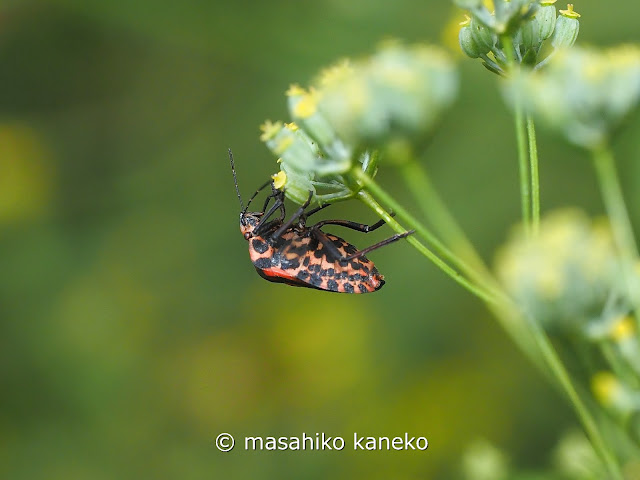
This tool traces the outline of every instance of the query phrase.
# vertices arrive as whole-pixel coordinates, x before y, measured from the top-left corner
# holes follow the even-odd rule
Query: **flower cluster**
[[[531,113],[549,127],[559,132],[575,145],[590,149],[596,148],[606,141],[614,129],[640,102],[640,47],[633,45],[625,45],[602,51],[591,48],[575,48],[558,52],[544,69],[536,72],[522,72],[506,86],[507,97],[512,103],[519,102]]]
[[[444,109],[451,104],[457,93],[457,77],[454,64],[442,50],[424,45],[407,46],[396,42],[387,42],[372,56],[357,62],[344,61],[323,71],[313,85],[307,89],[294,85],[287,92],[289,110],[293,123],[267,122],[263,125],[261,139],[278,158],[280,170],[274,177],[275,187],[284,190],[288,198],[302,204],[312,191],[315,200],[324,204],[352,197],[360,187],[349,178],[348,171],[356,165],[371,176],[375,175],[377,153],[414,148],[419,145]]]
[[[635,311],[637,304],[637,292],[629,292],[623,272],[624,264],[616,250],[608,224],[603,221],[593,222],[577,210],[563,210],[549,215],[541,222],[539,235],[533,236],[517,231],[499,253],[496,268],[498,276],[507,291],[530,320],[538,322],[549,332],[568,342],[568,354],[581,359],[590,358],[584,367],[585,382],[590,378],[594,397],[625,426],[635,441],[640,443],[640,343]]]
[[[578,210],[563,210],[547,215],[541,222],[539,235],[530,236],[521,228],[516,229],[507,244],[498,252],[496,263],[497,274],[507,291],[529,317],[539,322],[548,330],[571,334],[601,320],[603,316],[616,317],[629,310],[629,302],[624,298],[625,286],[623,282],[622,265],[615,249],[611,231],[605,221],[593,222]]]
[[[520,64],[541,67],[556,50],[572,46],[576,40],[579,30],[579,14],[573,10],[573,5],[569,4],[566,10],[556,11],[555,0],[497,0],[493,2],[495,10],[491,13],[481,0],[457,0],[457,4],[468,11],[470,16],[461,25],[459,36],[460,47],[466,55],[472,58],[481,58],[485,67],[497,74],[504,75],[509,68],[509,63],[513,61]],[[546,41],[552,48],[551,54],[542,50]]]

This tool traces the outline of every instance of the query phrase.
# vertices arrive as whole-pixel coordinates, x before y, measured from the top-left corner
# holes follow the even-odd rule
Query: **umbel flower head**
[[[514,231],[507,242],[498,253],[496,260],[496,272],[506,290],[530,318],[541,323],[549,331],[587,334],[587,330],[595,323],[603,322],[603,317],[617,317],[629,311],[629,302],[625,295],[626,290],[623,282],[622,265],[615,249],[611,232],[605,220],[593,222],[578,210],[561,210],[548,215],[541,222],[539,234],[535,236],[528,235],[520,228]]]
[[[597,148],[607,141],[611,134],[626,116],[637,107],[640,97],[640,48],[633,45],[626,45],[604,50],[577,47],[559,52],[552,58],[544,69],[533,72],[523,72],[506,85],[506,98],[512,103],[520,101],[527,110],[552,129],[560,133],[573,144],[589,149]]]
[[[423,45],[405,46],[397,42],[387,42],[372,56],[364,61],[357,63],[348,71],[337,74],[331,70],[320,78],[321,94],[318,103],[318,109],[348,145],[356,146],[376,147],[387,142],[400,139],[410,143],[419,142],[430,130],[440,115],[455,99],[458,85],[456,71],[453,63],[443,51],[434,47]]]
[[[556,0],[494,0],[490,2],[479,0],[456,0],[457,4],[468,11],[467,19],[460,24],[459,43],[463,53],[472,58],[481,58],[485,67],[497,74],[506,75],[510,68],[509,62],[526,65],[541,67],[556,49],[570,47],[575,43],[579,30],[579,14],[573,10],[573,5],[569,4],[566,10],[557,11],[555,6]],[[486,3],[492,3],[494,7],[492,13],[487,7]],[[543,50],[546,41],[551,47]]]
[[[420,145],[444,109],[451,104],[457,93],[457,76],[453,62],[442,50],[424,45],[406,46],[398,42],[387,42],[372,56],[356,62],[344,61],[321,72],[314,85],[306,89],[294,84],[287,92],[289,109],[293,122],[288,124],[268,122],[263,125],[261,138],[279,159],[280,171],[276,176],[276,188],[283,188],[287,197],[298,203],[303,203],[311,190],[316,201],[326,203],[334,202],[352,197],[360,187],[356,182],[350,181],[348,173],[354,165],[359,165],[370,176],[376,175],[376,152],[391,145],[411,149]]]

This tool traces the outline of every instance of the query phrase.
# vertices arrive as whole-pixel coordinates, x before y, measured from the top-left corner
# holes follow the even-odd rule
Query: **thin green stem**
[[[640,306],[636,303],[638,284],[636,275],[634,271],[634,267],[638,261],[638,252],[632,226],[628,214],[618,176],[613,155],[608,146],[604,145],[599,148],[593,150],[593,160],[606,210],[610,220],[616,245],[623,260],[623,268],[629,297],[634,303],[635,318],[639,321]]]
[[[603,460],[616,479],[620,479],[620,470],[615,458],[607,446],[590,411],[582,401],[573,384],[569,375],[545,333],[535,321],[525,322],[529,333],[528,337],[537,347],[538,351],[554,377],[573,405],[581,421],[595,448],[600,454]],[[509,320],[518,316],[513,306],[504,296],[489,297],[484,290],[479,290],[477,286],[470,283],[414,237],[408,237],[407,241],[422,254],[434,263],[448,275],[468,290],[487,302],[488,306],[496,313],[501,324],[523,350],[537,363],[540,358],[528,345],[523,334],[523,324]],[[373,198],[366,190],[361,190],[357,197],[374,211],[398,233],[402,233],[406,230],[388,214]],[[399,205],[371,179],[357,168],[351,172],[360,181],[377,196],[384,197],[383,202],[390,200],[389,206],[398,211]]]
[[[529,143],[529,157],[531,172],[531,187],[532,209],[531,226],[532,224],[532,233],[536,235],[539,229],[540,217],[540,192],[537,143],[534,119],[528,114],[526,118],[527,131]]]
[[[621,251],[628,259],[635,260],[638,255],[634,235],[627,211],[621,187],[618,178],[613,155],[609,148],[605,146],[593,151],[594,162],[606,208],[612,222],[613,229],[617,244]]]
[[[413,187],[417,189],[417,197],[423,204],[428,217],[431,212],[434,218],[444,225],[444,230],[448,231],[460,244],[466,243],[468,249],[469,261],[473,261],[476,268],[467,272],[476,283],[483,284],[485,289],[491,293],[499,302],[486,305],[494,314],[500,325],[533,363],[545,373],[548,373],[543,368],[544,362],[524,323],[520,318],[517,308],[501,288],[484,263],[444,205],[425,173],[417,163],[413,161],[414,167],[404,173],[408,176],[411,175],[415,183]],[[412,228],[416,229],[419,233],[425,227],[406,211],[372,179],[358,169],[354,169],[352,173],[365,187],[391,209]],[[427,196],[422,199],[422,194]]]
[[[531,232],[531,182],[528,161],[527,142],[526,138],[525,117],[521,100],[516,98],[514,109],[514,121],[516,134],[519,171],[521,203],[521,213],[525,231]],[[501,38],[507,61],[510,74],[517,66],[512,39],[508,34],[504,34]]]
[[[405,239],[410,244],[456,282],[473,294],[490,304],[494,304],[498,302],[490,293],[473,284],[466,278],[456,271],[422,243],[415,236],[410,236]],[[397,222],[367,191],[363,189],[358,193],[358,197],[361,201],[375,212],[397,233],[403,233],[407,230]]]
[[[401,205],[383,189],[370,177],[363,172],[359,168],[355,168],[352,172],[355,178],[360,182],[376,197],[385,204],[410,226],[410,228],[415,229],[439,255],[468,275],[474,270],[443,244],[429,229],[416,219]]]
[[[545,333],[536,321],[529,322],[533,336],[547,364],[574,406],[595,450],[599,453],[603,461],[615,479],[623,480],[621,471],[615,457],[605,442],[593,417],[577,392],[569,375]],[[515,107],[515,123],[518,151],[520,175],[522,214],[525,231],[531,232],[531,217],[532,213],[530,188],[533,184],[529,176],[529,167],[532,174],[535,166],[535,178],[533,182],[538,186],[537,171],[537,148],[532,152],[531,147],[535,140],[535,130],[529,129],[529,152],[527,152],[525,134],[525,122],[522,102],[516,98]],[[517,66],[514,55],[513,43],[509,35],[505,34],[501,38],[507,57],[508,66],[513,70]],[[527,122],[528,126],[533,127],[533,122]],[[535,209],[539,212],[539,202]],[[526,164],[530,159],[530,167]],[[539,190],[537,195],[539,199]]]
[[[516,307],[501,287],[442,200],[432,183],[427,173],[416,160],[411,160],[403,166],[401,172],[410,190],[427,218],[435,227],[446,242],[452,246],[453,250],[464,258],[469,264],[473,265],[474,270],[469,272],[470,277],[477,283],[483,285],[502,301],[499,305],[488,305],[500,325],[527,357],[544,373],[549,373],[544,368],[544,364],[537,346],[531,340],[531,335],[521,319]],[[413,225],[409,220],[408,224]]]
[[[552,371],[555,377],[567,395],[578,415],[594,449],[601,457],[614,479],[619,480],[623,480],[622,472],[617,460],[601,433],[597,423],[586,405],[582,400],[573,383],[570,376],[556,352],[548,337],[535,320],[529,322],[531,332],[547,364]]]
[[[531,181],[529,175],[528,155],[527,151],[525,125],[523,110],[521,102],[517,100],[515,105],[514,120],[516,133],[519,171],[522,221],[525,226],[526,231],[530,232],[531,220]]]
[[[448,211],[444,203],[434,188],[426,172],[416,160],[410,160],[403,164],[400,171],[403,178],[427,219],[439,232],[442,238],[452,246],[452,250],[458,252],[478,268],[484,268],[484,263],[451,215]]]

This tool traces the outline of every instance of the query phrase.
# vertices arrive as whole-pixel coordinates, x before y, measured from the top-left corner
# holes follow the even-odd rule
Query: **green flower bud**
[[[520,30],[521,34],[521,44],[524,51],[526,51],[532,48],[536,48],[540,46],[542,39],[540,36],[540,25],[537,16],[528,21],[524,22]]]
[[[472,18],[469,26],[471,30],[473,39],[477,43],[480,53],[487,53],[497,44],[497,36],[493,31],[481,23],[475,18]]]
[[[460,29],[459,36],[459,43],[462,50],[468,57],[473,58],[477,58],[483,53],[487,53],[481,51],[480,47],[474,39],[472,33],[470,26],[464,26]]]
[[[299,172],[291,168],[287,164],[281,163],[280,168],[280,172],[272,176],[275,187],[280,190],[284,189],[287,198],[299,204],[303,204],[308,198],[310,190],[317,198],[315,186],[312,181],[312,174],[309,172]]]
[[[540,30],[539,21],[536,14],[535,17],[523,22],[523,23],[520,29],[517,33],[517,37],[519,41],[516,45],[516,48],[519,48],[522,53],[522,59],[521,63],[527,65],[535,65],[537,62],[538,53],[542,43],[542,39],[540,36]]]
[[[553,4],[557,0],[550,0],[550,2],[541,2],[541,6],[536,15],[538,22],[538,37],[543,41],[548,39],[552,34],[554,30],[556,22],[556,9]]]
[[[281,161],[286,164],[291,168],[301,172],[306,171],[313,171],[315,166],[319,159],[320,153],[316,145],[311,138],[307,135],[294,124],[288,124],[282,125],[280,121],[274,124],[270,122],[266,122],[260,127],[263,132],[260,138],[274,154],[282,159]]]
[[[351,152],[338,137],[335,131],[324,116],[318,111],[317,106],[320,94],[318,90],[312,88],[308,91],[294,84],[287,92],[289,109],[294,120],[307,134],[317,141],[321,150],[331,157],[332,162],[322,162],[321,157],[314,168],[321,174],[343,173],[351,167]]]
[[[294,123],[283,124],[279,122],[273,123],[268,121],[261,126],[262,134],[261,139],[274,154],[279,156],[280,172],[272,176],[275,188],[284,190],[287,197],[297,203],[302,204],[307,200],[310,190],[319,204],[338,196],[344,196],[351,193],[343,184],[337,183],[333,184],[340,176],[334,173],[341,162],[333,162],[326,158],[319,148],[316,142]],[[322,187],[319,193],[317,187]],[[317,180],[322,176],[322,181]]]
[[[552,37],[552,46],[557,49],[560,48],[565,48],[573,46],[577,38],[579,31],[579,23],[578,19],[580,16],[578,13],[573,11],[573,5],[569,4],[567,10],[560,10],[561,15],[557,18],[554,31]]]

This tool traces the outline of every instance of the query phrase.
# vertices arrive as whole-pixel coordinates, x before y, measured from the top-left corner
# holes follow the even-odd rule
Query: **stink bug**
[[[386,223],[381,220],[371,226],[345,220],[322,220],[311,226],[306,226],[306,219],[330,204],[325,204],[307,211],[312,197],[311,191],[306,202],[287,220],[284,202],[284,191],[275,189],[271,180],[261,186],[244,206],[239,190],[232,153],[228,150],[237,194],[241,206],[240,229],[244,237],[249,243],[250,258],[258,273],[268,281],[341,293],[368,293],[378,290],[385,284],[384,277],[378,271],[373,262],[365,257],[366,253],[406,237],[415,231],[409,231],[395,235],[362,250],[334,235],[323,232],[321,228],[325,225],[338,225],[365,233],[371,232]],[[272,191],[266,199],[261,212],[248,212],[249,205],[258,194],[269,185]],[[269,220],[278,211],[280,216]],[[269,207],[272,199],[274,204]]]

